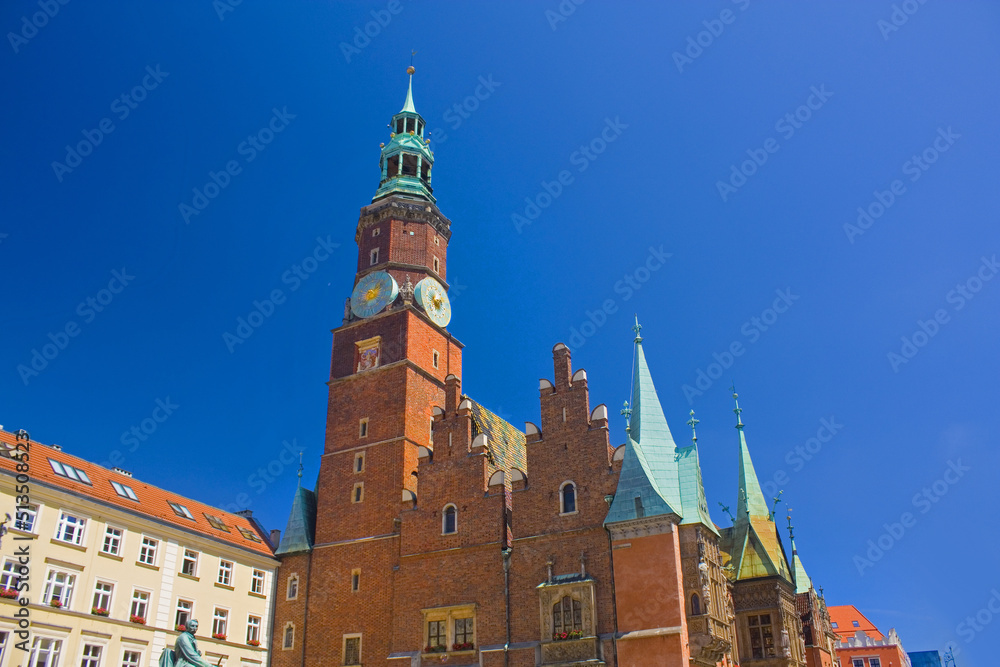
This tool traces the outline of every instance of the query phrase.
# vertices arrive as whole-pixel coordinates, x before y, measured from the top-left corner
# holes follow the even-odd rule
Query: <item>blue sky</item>
[[[415,102],[435,136],[435,194],[454,227],[449,259],[454,334],[465,343],[463,389],[514,423],[538,419],[537,379],[551,375],[551,347],[564,340],[589,377],[593,402],[611,406],[614,444],[624,440],[618,409],[629,394],[633,313],[639,313],[650,368],[676,438],[685,438],[688,410],[696,409],[707,491],[714,520],[727,523],[717,503],[736,505],[737,445],[729,386],[736,381],[751,449],[765,489],[782,488],[806,568],[832,604],[856,604],[881,627],[896,626],[910,651],[959,643],[959,665],[985,664],[1000,618],[975,630],[963,620],[983,609],[1000,583],[995,505],[998,304],[998,89],[1000,8],[988,2],[634,3],[560,3],[227,3],[195,3],[68,3],[33,29],[36,2],[7,2],[0,11],[4,139],[0,144],[0,257],[4,262],[0,423],[98,462],[115,459],[141,479],[222,506],[248,503],[267,526],[282,528],[296,482],[291,452],[304,451],[306,483],[314,482],[323,443],[331,328],[338,325],[355,270],[354,227],[378,183],[378,147],[404,97],[410,50],[416,49]],[[276,289],[285,299],[243,343],[228,346],[222,337]],[[159,401],[176,406],[163,422],[151,421]],[[877,560],[866,554],[880,540],[888,546]],[[267,145],[247,142],[264,128]],[[31,359],[49,343],[50,359]],[[181,203],[204,208],[185,217]]]

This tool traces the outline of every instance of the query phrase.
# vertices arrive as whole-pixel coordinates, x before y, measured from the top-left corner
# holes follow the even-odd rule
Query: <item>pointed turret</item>
[[[314,543],[316,516],[316,496],[314,492],[300,486],[296,490],[290,515],[284,532],[281,537],[279,546],[275,553],[280,556],[311,551]]]
[[[741,415],[742,410],[739,406],[738,396],[734,391],[733,396],[736,403],[734,411],[738,419],[736,427],[739,434],[740,449],[739,460],[739,490],[736,522],[745,521],[751,516],[771,519],[769,510],[756,474],[746,441]]]
[[[425,122],[422,116],[415,110],[412,91],[412,81],[415,70],[411,65],[407,70],[409,81],[406,98],[402,110],[392,118],[390,125],[391,131],[389,144],[381,144],[381,178],[379,187],[372,201],[377,201],[393,194],[435,202],[431,185],[431,170],[434,160],[433,154],[428,145],[430,140],[424,138]]]
[[[797,550],[794,540],[794,529],[791,523],[791,517],[789,514],[788,519],[788,527],[792,557],[792,569],[793,581],[796,586],[796,595],[807,593],[813,588],[811,580],[806,572],[799,556]]]
[[[702,478],[695,426],[698,422],[694,417],[694,412],[692,409],[688,423],[692,429],[692,444],[687,447],[677,449],[678,468],[683,518],[681,525],[694,524],[701,524],[717,535],[718,531],[710,516]]]

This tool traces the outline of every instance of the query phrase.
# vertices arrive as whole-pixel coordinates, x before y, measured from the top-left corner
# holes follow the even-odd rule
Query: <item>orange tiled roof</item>
[[[828,611],[831,623],[835,624],[833,629],[839,638],[852,637],[857,631],[862,630],[871,638],[879,640],[884,638],[875,625],[870,621],[853,605],[844,605],[840,606],[829,606]],[[856,627],[853,622],[859,623]]]
[[[139,514],[151,517],[159,521],[273,558],[273,551],[266,536],[248,519],[156,487],[32,440],[30,444],[29,475],[32,480],[52,486]],[[82,470],[91,481],[90,485],[57,475],[50,464],[50,460]],[[0,473],[16,474],[15,462],[7,456],[0,456]],[[112,481],[132,488],[138,501],[120,496],[112,485]],[[0,443],[6,451],[16,443],[15,434],[0,430]],[[178,516],[167,501],[186,507],[194,519]],[[222,519],[229,532],[213,528],[205,514]],[[258,541],[248,538],[241,531],[254,536]]]

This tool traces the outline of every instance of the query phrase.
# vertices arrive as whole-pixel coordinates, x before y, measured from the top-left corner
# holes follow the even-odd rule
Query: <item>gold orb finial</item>
[[[406,70],[409,75],[413,75],[415,72],[415,68],[411,65]]]

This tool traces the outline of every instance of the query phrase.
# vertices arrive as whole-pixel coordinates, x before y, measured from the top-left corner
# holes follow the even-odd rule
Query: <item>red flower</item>
[[[212,637],[216,639],[222,640],[226,640],[226,635],[221,633],[213,633]]]
[[[10,599],[16,599],[18,596],[18,591],[13,588],[2,588],[0,591],[0,597]]]
[[[146,624],[146,620],[143,616],[135,615],[130,615],[130,621],[137,624],[144,625]]]
[[[260,644],[259,640],[254,640],[252,639],[247,641],[247,645],[257,647],[261,645]]]
[[[63,606],[61,601],[57,598],[53,598],[50,602],[49,605],[55,608],[60,608]]]

